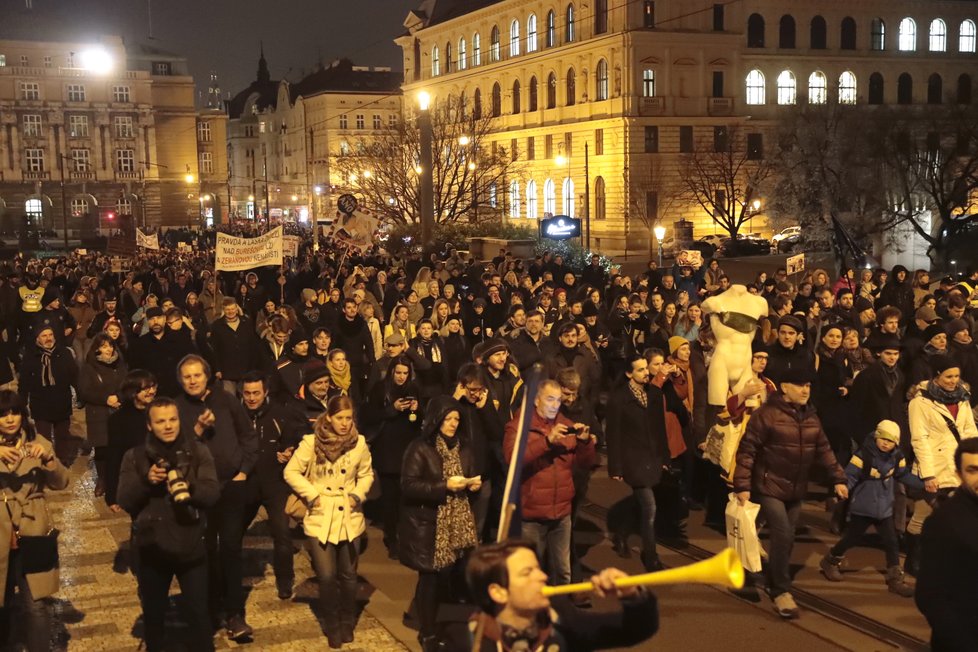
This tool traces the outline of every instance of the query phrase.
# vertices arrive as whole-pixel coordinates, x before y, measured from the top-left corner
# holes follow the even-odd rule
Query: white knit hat
[[[882,420],[878,424],[874,435],[876,439],[881,439],[893,442],[894,444],[899,445],[900,441],[900,428],[898,424],[891,420]]]

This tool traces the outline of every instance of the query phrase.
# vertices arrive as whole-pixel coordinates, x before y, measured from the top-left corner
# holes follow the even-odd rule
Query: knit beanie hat
[[[688,340],[680,336],[673,336],[669,338],[668,343],[670,355],[673,355],[681,346],[690,344]]]
[[[869,300],[861,296],[856,298],[854,302],[854,312],[857,314],[861,313],[867,310],[873,309],[873,304]]]
[[[309,288],[304,288],[301,293],[301,298],[303,302],[308,301],[315,301],[317,296],[316,290]]]
[[[949,337],[953,337],[957,333],[963,330],[969,330],[969,327],[966,321],[962,319],[952,319],[946,326],[945,331]]]
[[[898,424],[891,420],[881,420],[877,426],[874,435],[875,439],[880,439],[892,442],[898,446],[900,443],[900,428]]]
[[[330,373],[325,363],[318,359],[312,359],[303,366],[302,373],[302,378],[303,384],[309,384],[324,377],[330,376]]]
[[[925,343],[929,341],[936,336],[942,334],[946,334],[944,327],[938,323],[936,323],[928,326],[923,332],[923,339]]]

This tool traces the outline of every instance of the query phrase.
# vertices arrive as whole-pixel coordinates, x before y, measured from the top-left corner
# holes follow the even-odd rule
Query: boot
[[[902,597],[912,597],[914,594],[914,587],[906,583],[903,571],[897,566],[891,566],[887,568],[886,581],[889,591],[894,593]]]
[[[98,498],[104,496],[105,492],[105,480],[104,480],[106,464],[104,461],[97,460],[94,462],[96,473],[96,483],[94,489],[94,496]]]
[[[418,639],[422,649],[422,652],[441,652],[445,649],[442,643],[436,635],[423,636],[419,634]]]
[[[643,550],[640,555],[641,561],[646,572],[655,572],[663,570],[664,566],[653,547],[653,550]]]
[[[819,564],[820,570],[825,576],[827,580],[834,582],[840,582],[844,579],[841,572],[841,565],[843,561],[843,556],[834,556],[829,551],[821,560]]]
[[[322,628],[324,633],[327,637],[330,648],[337,649],[342,647],[342,641],[340,631],[339,596],[335,585],[329,586],[324,586],[320,585],[320,601],[322,616]]]
[[[905,539],[907,552],[903,569],[906,574],[916,578],[919,571],[919,535],[915,535],[907,533]]]
[[[612,545],[613,549],[621,558],[626,559],[631,558],[631,551],[627,543],[627,536],[620,533],[612,533]]]

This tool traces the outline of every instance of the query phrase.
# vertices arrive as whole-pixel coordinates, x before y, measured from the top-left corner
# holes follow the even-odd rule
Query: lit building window
[[[499,62],[501,57],[500,42],[500,35],[498,26],[493,26],[491,33],[490,54],[490,62]]]
[[[116,138],[134,138],[134,133],[133,120],[131,116],[115,116],[113,119],[114,130]]]
[[[23,114],[23,135],[26,137],[41,137],[41,122],[42,118],[40,114]]]
[[[607,100],[609,95],[608,70],[608,62],[604,59],[600,59],[597,65],[596,80],[596,101]]]
[[[86,102],[86,90],[83,84],[69,84],[67,87],[67,101],[74,102]]]
[[[466,70],[468,66],[467,57],[467,44],[465,38],[461,37],[458,43],[458,70]]]
[[[113,101],[117,103],[127,103],[131,102],[130,86],[121,85],[117,85],[113,87]]]
[[[655,71],[647,68],[643,73],[643,81],[642,85],[644,97],[655,97]]]
[[[200,152],[199,159],[199,170],[201,174],[213,174],[213,156],[211,152]]]
[[[527,181],[526,192],[526,217],[532,219],[537,219],[537,193],[536,184],[534,180]]]
[[[473,66],[477,66],[481,65],[481,37],[479,33],[474,33],[472,41],[473,49],[473,53],[472,58]]]
[[[71,155],[73,167],[73,170],[77,172],[87,172],[90,168],[90,150],[86,148],[76,148],[71,150]]]
[[[534,52],[538,49],[537,36],[537,19],[534,13],[527,18],[527,37],[526,52]]]
[[[809,104],[825,104],[827,101],[827,80],[825,75],[819,71],[815,71],[810,76],[808,82],[808,98]]]
[[[901,51],[916,51],[916,23],[911,17],[904,17],[899,24],[898,33],[898,49]]]
[[[840,74],[838,92],[838,100],[840,104],[855,104],[857,100],[857,85],[855,76],[851,71],[846,71]]]
[[[574,183],[570,177],[564,179],[562,186],[563,204],[564,214],[572,217],[575,213]]]
[[[974,21],[967,19],[962,22],[959,28],[959,51],[963,53],[976,53],[976,25]]]
[[[135,169],[134,150],[130,149],[116,149],[116,168],[118,172],[133,172]]]
[[[765,104],[765,79],[763,73],[756,69],[749,72],[746,78],[746,103],[749,105],[760,105]]]
[[[85,138],[89,137],[89,123],[88,116],[76,115],[71,115],[69,118],[69,136],[73,138]]]
[[[26,148],[24,155],[25,170],[29,172],[44,172],[44,151],[39,148]]]
[[[431,53],[431,75],[435,77],[440,75],[440,55],[438,46],[433,46]]]
[[[199,121],[197,127],[198,142],[211,142],[212,140],[211,123],[204,121]]]
[[[21,100],[39,100],[39,84],[36,82],[20,82],[21,96]]]
[[[520,24],[518,20],[514,20],[511,22],[510,33],[509,57],[514,57],[519,56],[521,51],[520,44]]]
[[[556,200],[555,185],[552,179],[548,178],[545,182],[544,187],[544,217],[548,217],[553,216],[556,212]]]
[[[87,200],[83,198],[73,198],[70,203],[71,216],[76,217],[80,217],[89,213],[89,205]]]
[[[936,18],[930,23],[929,34],[929,51],[942,52],[946,51],[947,31],[946,24],[941,18]]]
[[[796,79],[794,74],[788,70],[784,70],[779,75],[777,79],[777,103],[780,105],[792,105],[796,103]]]
[[[512,218],[519,218],[521,213],[520,206],[520,185],[518,181],[511,181],[509,189],[509,216]]]

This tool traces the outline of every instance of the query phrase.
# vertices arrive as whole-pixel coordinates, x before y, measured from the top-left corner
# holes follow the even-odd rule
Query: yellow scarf
[[[347,364],[345,370],[342,372],[335,367],[332,361],[327,361],[327,367],[330,373],[333,384],[341,389],[343,394],[348,394],[351,384],[351,369],[349,364]]]

